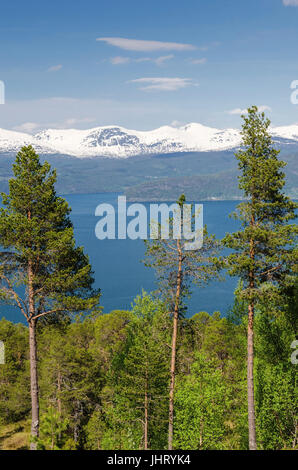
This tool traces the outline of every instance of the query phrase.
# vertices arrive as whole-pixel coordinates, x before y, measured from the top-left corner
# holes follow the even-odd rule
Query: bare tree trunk
[[[148,389],[147,377],[146,379],[145,389],[144,406],[144,415],[145,413],[144,420],[144,450],[148,450],[148,392],[147,387]]]
[[[254,335],[253,328],[254,312],[254,308],[253,304],[249,304],[248,320],[247,343],[247,382],[248,404],[248,416],[249,438],[249,450],[257,450],[256,437],[255,415],[254,392],[254,376],[253,372],[254,354]]]
[[[74,422],[74,434],[73,432],[74,437],[74,441],[77,447],[78,444],[79,438],[79,424],[78,426],[79,419],[79,413],[80,405],[78,399],[75,404]]]
[[[254,390],[254,333],[253,329],[254,323],[254,303],[251,299],[248,308],[248,318],[247,341],[247,378],[248,418],[249,440],[249,450],[257,450],[256,436],[255,413]],[[249,274],[249,286],[250,290],[254,289],[255,285],[255,276],[254,269],[252,269]],[[253,262],[255,258],[255,248],[254,241],[255,240],[251,239],[250,244],[250,258]],[[252,228],[255,224],[255,219],[253,213],[250,224]]]
[[[182,275],[182,254],[181,243],[179,239],[177,241],[178,256],[179,256],[177,277],[176,292],[173,320],[172,344],[171,351],[170,381],[169,404],[169,420],[168,443],[168,450],[173,450],[173,435],[174,413],[174,391],[175,383],[176,361],[177,337],[178,327],[179,309],[181,289]]]
[[[60,369],[58,369],[57,380],[57,406],[59,415],[61,416],[62,411],[61,398],[61,374]]]
[[[29,318],[28,323],[29,328],[30,374],[31,396],[31,439],[34,441],[30,443],[30,450],[37,450],[37,443],[36,441],[39,436],[39,397],[38,382],[37,359],[36,327],[37,320],[34,318],[35,314],[34,292],[33,279],[33,269],[32,260],[29,258],[27,267],[28,283]],[[30,210],[28,210],[27,215],[28,220],[31,220],[32,215]]]
[[[296,418],[295,421],[295,428],[294,437],[292,445],[292,448],[295,449],[298,442],[298,421]]]
[[[36,327],[37,321],[34,317],[35,311],[33,281],[33,274],[32,261],[29,259],[27,268],[28,280],[28,289],[29,311],[29,339],[30,361],[30,373],[31,395],[31,413],[32,417],[31,426],[31,437],[34,441],[30,443],[30,450],[36,450],[37,448],[36,440],[39,436],[39,397],[38,382],[37,359]],[[31,219],[31,214],[29,211],[28,215],[28,219]]]
[[[57,408],[59,416],[59,421],[61,418],[62,411],[61,398],[61,373],[59,368],[58,367],[57,376]],[[58,434],[59,441],[61,438],[61,433],[59,430],[59,436]]]
[[[31,424],[31,436],[35,441],[39,436],[39,399],[38,384],[37,361],[37,356],[36,333],[36,321],[32,319],[29,323],[29,337],[30,359],[30,370],[31,392],[32,421]],[[37,445],[36,440],[35,442],[31,442],[30,447],[31,450],[37,450]]]

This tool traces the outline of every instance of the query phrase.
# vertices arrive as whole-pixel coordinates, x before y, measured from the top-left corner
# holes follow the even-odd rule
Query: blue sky
[[[66,128],[88,128],[103,125],[115,124],[134,129],[150,129],[169,124],[180,125],[190,122],[198,122],[215,127],[241,127],[240,111],[253,103],[264,107],[275,126],[298,123],[298,105],[291,104],[291,82],[298,79],[298,0],[151,0],[147,2],[140,0],[92,0],[10,1],[2,0],[0,11],[0,78],[6,85],[6,103],[0,106],[0,127],[4,128],[35,132],[45,127]]]

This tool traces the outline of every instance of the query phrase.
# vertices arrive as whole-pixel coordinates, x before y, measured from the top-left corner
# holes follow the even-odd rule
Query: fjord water
[[[150,268],[145,267],[141,261],[144,257],[145,248],[143,240],[107,240],[98,240],[95,235],[95,226],[99,219],[95,214],[95,210],[98,204],[111,203],[117,212],[117,202],[118,194],[105,193],[103,194],[80,194],[63,196],[68,202],[72,209],[71,218],[74,225],[76,241],[78,245],[83,246],[90,259],[94,273],[95,281],[95,287],[99,287],[102,293],[101,304],[105,313],[118,309],[129,309],[135,297],[144,290],[150,292],[156,289],[154,271]],[[236,279],[226,278],[225,282],[212,282],[205,288],[192,287],[192,297],[188,300],[188,311],[187,316],[191,316],[196,313],[203,310],[212,313],[219,310],[224,316],[233,302],[233,292],[237,283]],[[218,238],[222,238],[226,232],[235,231],[240,223],[228,217],[237,205],[236,201],[207,201],[201,202],[204,207],[204,222],[207,226],[209,233],[214,233]],[[23,321],[22,315],[15,309],[2,304],[0,308],[0,319],[4,317],[15,322]],[[148,208],[149,203],[145,203]]]

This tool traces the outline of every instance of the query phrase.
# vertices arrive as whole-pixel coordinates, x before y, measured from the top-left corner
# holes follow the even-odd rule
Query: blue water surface
[[[71,218],[74,225],[76,241],[78,245],[84,246],[86,252],[89,256],[95,276],[95,287],[99,287],[102,293],[101,302],[105,313],[118,309],[129,309],[135,297],[144,290],[148,292],[155,290],[156,286],[154,271],[144,266],[141,261],[144,257],[145,248],[143,240],[107,240],[98,240],[95,235],[95,227],[99,218],[95,216],[95,208],[102,203],[111,203],[117,210],[117,202],[118,194],[80,194],[63,196],[69,203],[72,209]],[[188,302],[188,309],[187,316],[191,316],[196,313],[203,310],[212,313],[219,310],[224,316],[233,302],[233,293],[237,283],[236,279],[227,278],[224,282],[212,282],[204,288],[193,287],[191,297]],[[204,223],[208,225],[208,233],[213,233],[219,238],[223,237],[226,232],[236,231],[240,223],[230,218],[229,214],[233,211],[238,203],[237,201],[208,201],[202,203],[204,207]],[[18,310],[2,304],[0,308],[0,319],[4,317],[14,322],[24,321]]]

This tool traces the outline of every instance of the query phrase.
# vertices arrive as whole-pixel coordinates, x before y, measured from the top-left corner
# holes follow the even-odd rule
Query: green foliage
[[[219,311],[210,316],[207,312],[200,312],[187,321],[183,327],[182,332],[182,343],[178,357],[179,359],[179,369],[178,380],[184,381],[187,376],[193,374],[192,366],[197,359],[197,353],[206,360],[210,367],[210,373],[213,370],[220,372],[221,382],[225,389],[226,404],[225,415],[225,436],[222,445],[226,448],[232,449],[247,448],[246,410],[245,389],[246,381],[245,358],[246,352],[245,329],[242,325],[237,325],[220,316]],[[191,415],[187,418],[191,421]]]
[[[39,336],[40,354],[43,358],[40,368],[40,387],[42,399],[41,404],[42,410],[46,410],[50,404],[61,416],[68,418],[68,433],[77,448],[81,448],[84,443],[83,429],[87,422],[89,417],[98,401],[103,379],[103,373],[100,362],[94,360],[93,352],[94,338],[94,324],[87,319],[83,322],[77,323],[52,325],[41,329]]]
[[[145,408],[147,405],[148,417],[148,437],[150,448],[163,448],[165,444],[165,432],[167,407],[168,377],[167,347],[165,343],[168,327],[168,317],[164,304],[143,292],[143,295],[136,298],[131,314],[131,318],[126,330],[126,339],[121,348],[113,358],[108,385],[105,391],[107,394],[106,401],[113,404],[107,407],[106,421],[108,425],[103,437],[103,448],[123,448],[131,449],[144,447]],[[120,432],[121,442],[118,438]]]
[[[229,309],[227,313],[227,319],[233,323],[239,325],[242,323],[244,318],[247,314],[248,308],[248,304],[246,300],[242,298],[242,293],[244,289],[243,285],[243,281],[239,280],[236,288],[234,292],[234,300],[233,304]]]
[[[298,423],[298,399],[297,366],[290,362],[291,350],[291,343],[296,338],[297,304],[293,304],[293,289],[289,289],[284,297],[284,304],[280,307],[278,316],[272,316],[264,309],[257,315],[256,322],[257,339],[256,350],[257,355],[256,368],[256,394],[258,434],[259,440],[263,449],[298,449],[297,427]]]
[[[63,433],[66,431],[68,424],[68,419],[62,419],[58,412],[55,412],[52,407],[41,417],[40,436],[37,442],[39,450],[61,450],[64,445],[64,437]]]
[[[27,329],[24,325],[20,324],[15,325],[3,318],[0,322],[0,338],[3,342],[5,346],[5,364],[0,364],[0,424],[6,424],[18,421],[26,417],[30,409],[30,394],[29,371],[28,350],[27,346],[28,340],[28,333]]]
[[[239,205],[234,216],[242,222],[242,229],[232,234],[227,234],[223,240],[224,245],[234,251],[227,258],[228,273],[233,276],[239,276],[243,283],[242,297],[251,300],[270,301],[279,294],[278,288],[281,284],[285,285],[293,283],[292,276],[293,272],[297,270],[297,247],[295,243],[297,235],[297,226],[287,222],[295,218],[295,209],[297,205],[284,195],[283,190],[285,182],[285,176],[282,170],[285,166],[284,162],[278,159],[279,151],[274,148],[273,142],[268,130],[270,123],[263,113],[258,113],[258,109],[254,106],[248,110],[248,117],[244,116],[243,135],[243,148],[236,155],[241,173],[239,180],[239,186],[247,200]]]
[[[92,276],[91,267],[82,247],[76,247],[73,232],[73,227],[69,218],[70,210],[66,201],[56,195],[54,185],[56,181],[56,173],[47,162],[42,165],[33,147],[23,147],[17,155],[13,168],[14,176],[9,182],[9,195],[2,194],[4,207],[0,211],[0,230],[1,244],[7,251],[2,253],[0,270],[1,286],[1,297],[4,301],[18,306],[27,320],[36,319],[50,313],[55,314],[92,309],[98,303],[99,295],[91,290],[93,280]],[[20,285],[28,286],[29,282],[35,304],[29,306],[28,292],[26,297],[22,297],[14,288]]]
[[[263,449],[267,450],[274,449],[278,450],[285,449],[298,449],[297,427],[298,425],[298,398],[297,375],[297,366],[292,365],[287,367],[283,364],[272,365],[261,361],[257,365],[257,387],[258,391],[257,398],[258,411],[257,415],[258,431],[259,440]]]
[[[180,378],[177,386],[175,402],[176,415],[175,424],[175,448],[182,449],[205,450],[215,450],[224,449],[225,423],[225,410],[228,405],[227,400],[227,392],[221,372],[216,368],[214,363],[206,358],[203,354],[198,354],[192,366],[190,375],[185,378]]]
[[[137,298],[131,312],[119,311],[100,316],[93,321],[87,318],[77,323],[61,322],[57,324],[39,325],[38,338],[40,352],[39,369],[41,405],[41,433],[39,446],[44,448],[75,449],[142,449],[144,442],[144,392],[146,385],[146,372],[150,378],[148,385],[149,411],[148,428],[150,449],[165,449],[167,444],[167,419],[169,319],[163,303],[148,295]],[[245,328],[246,318],[238,325],[220,316],[217,311],[212,315],[201,312],[191,318],[182,320],[179,337],[179,352],[177,356],[177,375],[175,429],[175,448],[188,449],[247,449],[246,372],[246,347]],[[296,447],[295,432],[297,424],[297,399],[296,366],[290,363],[291,343],[295,336],[290,314],[283,308],[278,318],[256,312],[256,401],[258,440],[262,449],[282,449]],[[30,409],[27,328],[2,320],[0,324],[0,337],[5,341],[7,363],[0,367],[0,408],[3,428],[28,416]],[[285,299],[284,306],[292,304]]]

